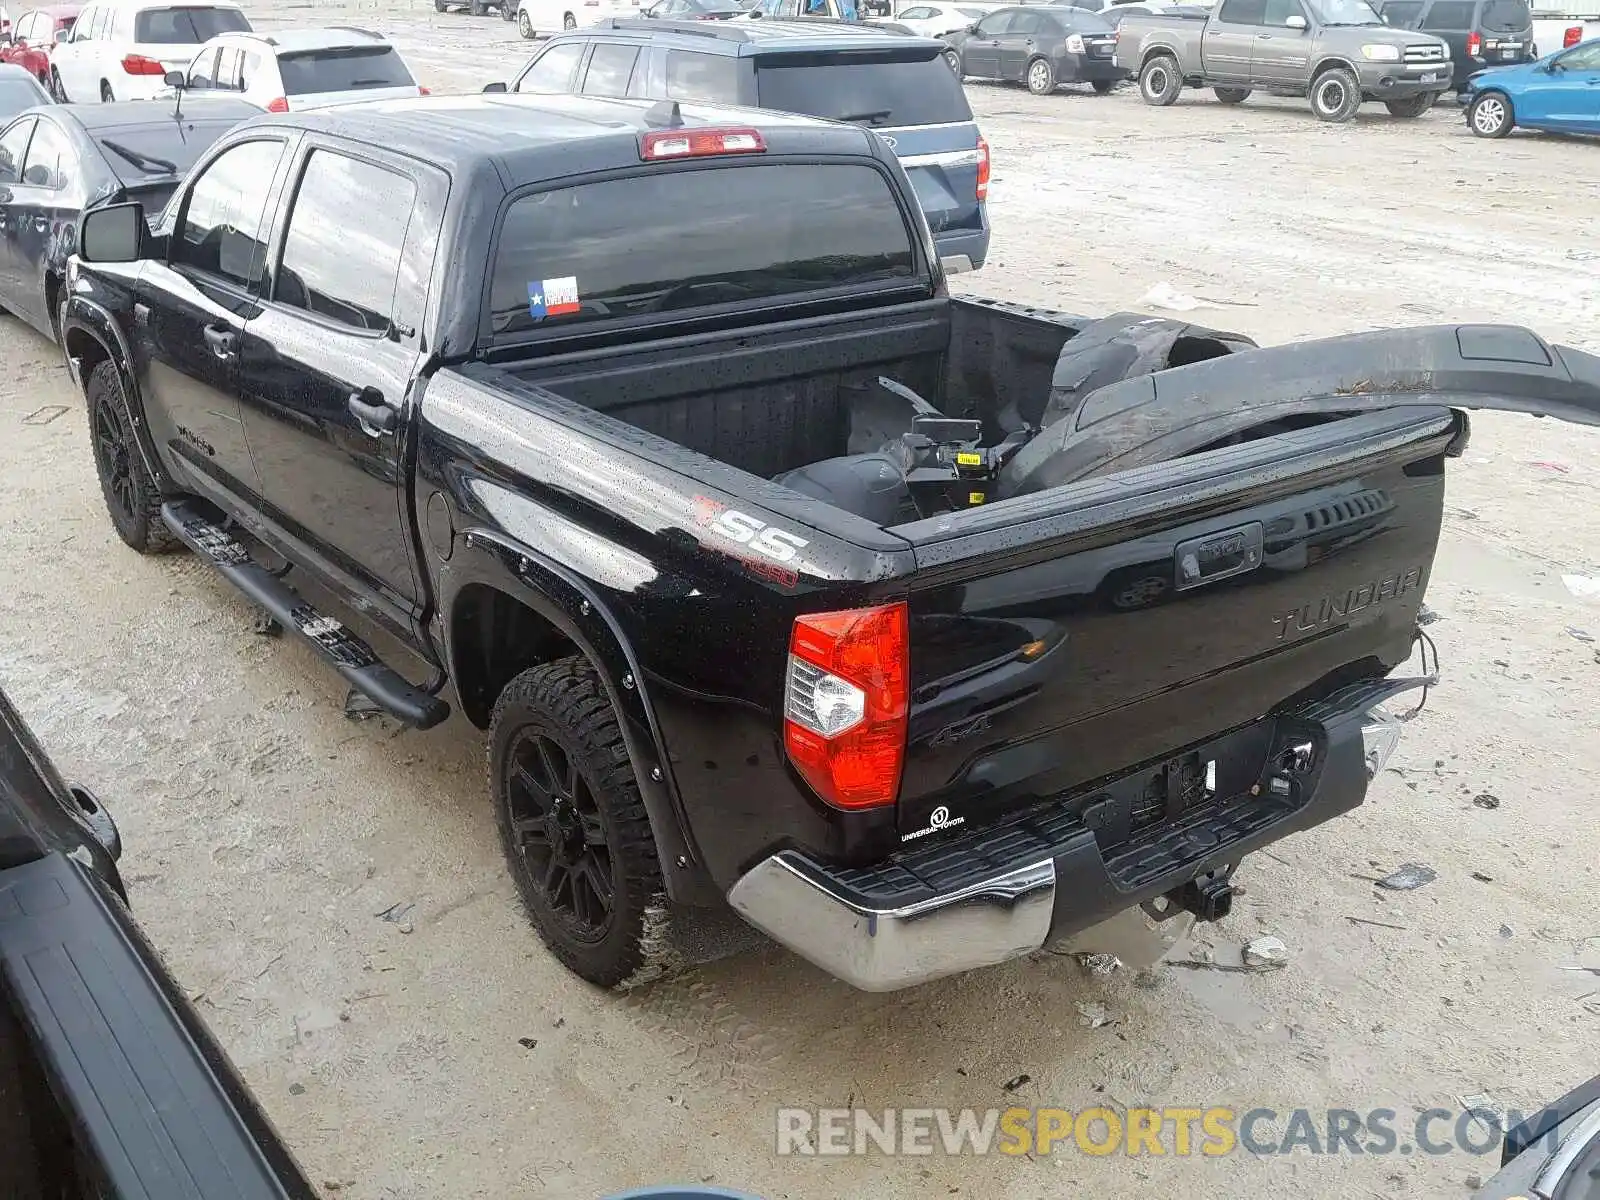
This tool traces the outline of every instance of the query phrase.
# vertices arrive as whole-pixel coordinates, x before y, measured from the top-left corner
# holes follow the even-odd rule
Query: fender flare
[[[1308,88],[1320,74],[1331,67],[1341,67],[1350,71],[1356,75],[1359,85],[1360,81],[1360,73],[1358,68],[1351,60],[1335,55],[1330,55],[1314,63],[1308,78]]]
[[[143,408],[131,346],[112,313],[101,304],[78,293],[69,293],[63,316],[61,334],[62,349],[71,373],[81,392],[86,392],[87,382],[79,359],[71,354],[69,347],[73,333],[82,333],[97,342],[116,366],[121,378],[125,414],[144,465],[162,494],[174,491],[174,484],[162,464],[143,414]]]
[[[588,584],[551,559],[505,535],[476,527],[459,533],[459,549],[443,567],[439,600],[440,635],[450,676],[456,678],[453,628],[456,599],[468,584],[484,584],[526,604],[574,643],[597,670],[615,711],[655,839],[664,884],[672,901],[701,905],[723,901],[701,864],[682,808],[665,743],[636,655],[613,614]]]
[[[1164,42],[1156,42],[1141,46],[1138,71],[1134,75],[1141,75],[1152,59],[1158,56],[1171,57],[1178,65],[1180,73],[1184,70],[1181,56],[1175,47]]]

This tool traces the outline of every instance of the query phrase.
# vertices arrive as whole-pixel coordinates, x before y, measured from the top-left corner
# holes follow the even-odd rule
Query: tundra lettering
[[[1277,631],[1276,640],[1284,641],[1291,631],[1297,634],[1310,632],[1338,620],[1360,612],[1373,605],[1395,598],[1421,586],[1423,567],[1414,567],[1405,571],[1345,592],[1341,595],[1325,597],[1314,606],[1309,603],[1294,611],[1274,616],[1273,621]]]

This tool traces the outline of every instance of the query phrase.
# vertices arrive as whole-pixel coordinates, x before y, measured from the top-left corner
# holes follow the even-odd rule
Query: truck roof
[[[696,48],[742,57],[781,53],[801,53],[842,49],[926,50],[930,53],[940,53],[945,47],[941,41],[868,25],[819,19],[807,20],[698,21],[619,17],[608,17],[567,36],[576,37],[597,32],[635,33],[645,35],[651,40],[679,37],[696,40]]]
[[[403,148],[407,154],[438,164],[456,178],[493,162],[508,188],[582,172],[639,163],[638,138],[644,133],[672,127],[664,119],[672,102],[643,99],[614,99],[565,94],[494,93],[490,94],[414,97],[359,102],[263,118],[261,123],[286,124],[364,143]],[[799,115],[734,106],[682,103],[677,105],[681,128],[732,126],[757,129],[769,137],[790,133],[780,151],[878,156],[868,134],[860,128]],[[550,153],[568,149],[565,156]]]

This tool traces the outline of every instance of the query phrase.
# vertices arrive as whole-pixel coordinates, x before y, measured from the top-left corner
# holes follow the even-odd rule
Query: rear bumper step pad
[[[341,677],[397,720],[422,730],[440,724],[449,714],[449,705],[438,697],[417,688],[380,660],[369,645],[337,620],[318,611],[288,585],[254,560],[246,546],[193,503],[174,501],[162,505],[163,520],[179,538],[284,627],[300,634]]]

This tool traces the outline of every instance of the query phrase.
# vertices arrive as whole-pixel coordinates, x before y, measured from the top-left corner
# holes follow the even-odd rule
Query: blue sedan
[[[1467,79],[1467,121],[1473,134],[1488,138],[1504,137],[1517,126],[1560,132],[1600,134],[1600,39],[1595,39],[1528,64],[1480,71]]]

